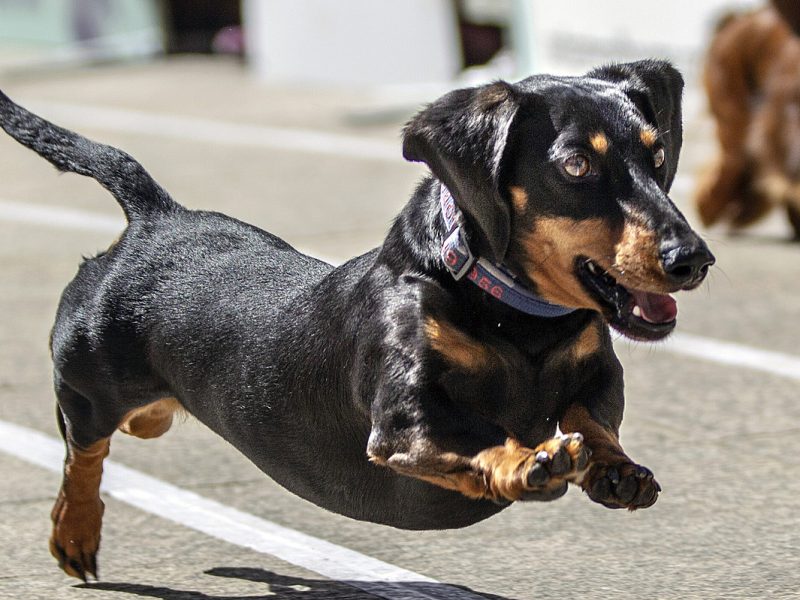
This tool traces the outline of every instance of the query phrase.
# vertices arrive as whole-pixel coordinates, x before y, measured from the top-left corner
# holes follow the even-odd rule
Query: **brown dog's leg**
[[[717,163],[701,176],[695,199],[701,222],[707,227],[721,221],[739,219],[741,226],[762,216],[769,209],[769,205],[751,192],[751,179],[750,168],[742,156],[724,155],[719,158]],[[758,204],[754,207],[748,206],[751,200]],[[752,217],[746,219],[747,212],[752,213]]]
[[[520,500],[552,500],[566,493],[567,482],[579,478],[588,463],[589,454],[579,434],[552,438],[534,448],[526,448],[513,438],[508,438],[504,444],[490,447],[471,455],[461,452],[444,450],[429,441],[415,443],[409,452],[396,452],[386,457],[370,452],[370,459],[377,464],[385,465],[402,474],[424,480],[444,488],[457,491],[471,498],[491,500],[500,504]]]
[[[561,429],[566,432],[579,432],[583,435],[585,443],[591,451],[591,459],[586,473],[580,480],[576,481],[593,500],[611,508],[626,508],[633,510],[651,506],[657,499],[660,488],[649,469],[635,463],[626,455],[620,444],[616,433],[600,424],[583,405],[574,404],[570,406],[560,424]]]
[[[50,551],[66,574],[86,580],[88,574],[97,578],[97,554],[99,549],[104,505],[99,495],[104,461],[109,452],[110,436],[118,419],[112,414],[106,415],[94,412],[98,409],[92,402],[65,386],[56,384],[59,401],[59,423],[66,442],[67,451],[61,488],[51,514],[53,526],[50,542]],[[170,428],[174,413],[182,407],[175,398],[165,398],[128,412],[122,419],[118,428],[128,434],[143,438],[152,438],[163,434]]]
[[[716,134],[721,151],[715,165],[702,179],[696,195],[696,201],[699,215],[704,225],[709,226],[721,220],[729,220],[746,209],[751,181],[751,168],[746,143],[751,128],[753,95],[758,84],[758,75],[754,49],[745,40],[757,37],[758,32],[749,32],[746,20],[735,17],[721,25],[715,35],[708,53],[704,69],[704,85],[711,112],[716,122]]]
[[[69,575],[86,580],[88,573],[97,578],[97,566],[96,555],[99,547],[102,518],[105,506],[100,498],[100,485],[103,461],[109,452],[109,438],[101,439],[87,447],[83,448],[71,441],[67,436],[67,450],[62,485],[51,514],[53,527],[49,545],[51,553],[58,561],[60,567]]]

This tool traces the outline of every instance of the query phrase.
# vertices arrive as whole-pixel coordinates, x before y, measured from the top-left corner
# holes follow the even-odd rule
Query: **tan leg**
[[[384,459],[372,455],[373,462],[387,466],[405,475],[418,478],[447,489],[457,491],[470,498],[491,500],[500,503],[522,500],[550,500],[561,496],[566,490],[568,481],[578,478],[588,462],[588,456],[580,435],[553,438],[532,449],[522,446],[516,439],[508,438],[504,445],[491,447],[471,456],[439,450],[431,444],[417,444],[413,450],[407,453],[396,453]]]
[[[87,447],[82,447],[73,442],[67,434],[67,454],[62,485],[52,512],[53,529],[50,541],[50,550],[62,569],[69,575],[85,580],[89,574],[97,578],[97,554],[99,549],[104,505],[100,497],[100,486],[103,469],[103,462],[109,453],[110,437],[103,438]],[[129,412],[118,427],[122,432],[142,438],[152,438],[162,435],[171,427],[174,413],[182,408],[175,398],[166,398]]]
[[[86,580],[88,573],[97,578],[97,564],[96,555],[99,549],[101,528],[104,505],[100,497],[100,486],[104,459],[108,455],[110,438],[104,438],[84,449],[76,446],[68,441],[63,480],[61,488],[51,514],[53,525],[52,533],[49,544],[51,553],[58,561],[61,568],[69,575]]]

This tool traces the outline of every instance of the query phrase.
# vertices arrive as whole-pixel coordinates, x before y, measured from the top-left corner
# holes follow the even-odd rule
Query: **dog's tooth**
[[[632,310],[633,317],[634,316],[638,318],[641,318],[641,308],[637,305],[635,305]]]

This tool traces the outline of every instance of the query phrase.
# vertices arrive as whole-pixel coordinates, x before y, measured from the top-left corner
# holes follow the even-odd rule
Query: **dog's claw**
[[[563,445],[551,459],[551,463],[550,470],[552,475],[563,475],[570,471],[572,464],[570,457]]]
[[[581,472],[585,470],[589,462],[591,455],[591,450],[587,447],[583,447],[581,452],[579,452],[576,460],[575,469],[576,471]]]
[[[660,487],[656,482],[656,485],[642,488],[637,495],[633,502],[633,503],[642,508],[649,507],[656,502]]]
[[[69,568],[74,572],[73,574],[79,578],[85,583],[87,583],[86,573],[81,563],[76,559],[69,559],[68,564]]]
[[[90,555],[83,554],[83,563],[85,566],[86,572],[91,575],[96,580],[100,579],[98,577],[97,558],[95,554],[88,554]]]
[[[614,485],[618,484],[620,480],[618,471],[612,466],[608,471],[606,476],[609,480]]]

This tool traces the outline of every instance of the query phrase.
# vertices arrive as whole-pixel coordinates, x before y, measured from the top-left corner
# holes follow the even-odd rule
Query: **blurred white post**
[[[670,59],[690,77],[695,77],[702,62],[702,58],[716,22],[727,11],[764,4],[763,0],[673,0],[668,3],[644,2],[640,0],[615,0],[611,3],[594,0],[572,0],[568,3],[545,0],[515,0],[521,4],[528,4],[530,24],[531,55],[535,60],[536,71],[579,74],[600,63],[611,61],[630,61],[648,57]]]
[[[256,75],[270,82],[313,84],[371,84],[443,82],[452,80],[462,67],[456,17],[451,0],[244,0],[243,5],[248,57]]]
[[[534,74],[537,66],[535,49],[534,16],[533,0],[512,0],[509,27],[510,42],[514,52],[516,76],[522,78]]]

